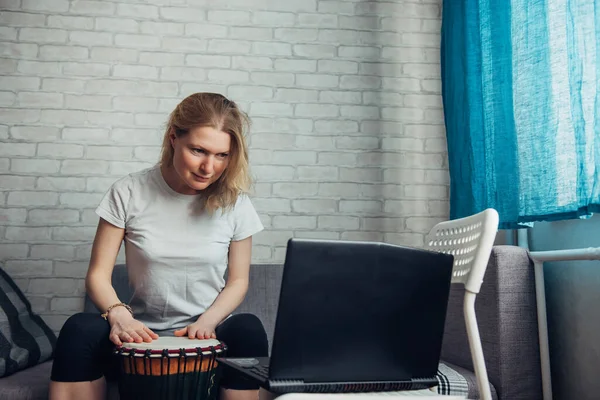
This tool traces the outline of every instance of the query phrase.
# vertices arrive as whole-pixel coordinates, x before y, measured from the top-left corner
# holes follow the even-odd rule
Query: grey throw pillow
[[[51,358],[56,344],[56,337],[54,333],[40,317],[32,312],[30,303],[18,287],[5,271],[0,268],[0,377],[7,376],[21,370],[45,361]]]

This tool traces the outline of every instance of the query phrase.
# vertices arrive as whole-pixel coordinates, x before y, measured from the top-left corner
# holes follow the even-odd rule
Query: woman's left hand
[[[203,319],[202,315],[197,321],[181,329],[174,331],[174,335],[179,337],[186,336],[191,339],[216,339],[215,329],[218,324]]]

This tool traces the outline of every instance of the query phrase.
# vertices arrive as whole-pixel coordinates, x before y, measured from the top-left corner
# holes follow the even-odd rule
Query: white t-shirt
[[[218,210],[211,215],[198,208],[198,196],[177,193],[166,183],[158,165],[127,176],[114,183],[101,201],[96,211],[99,216],[115,226],[125,229],[125,251],[129,280],[134,291],[132,299],[121,299],[130,303],[136,318],[152,329],[157,331],[179,329],[195,321],[214,301],[225,285],[224,275],[228,264],[228,253],[230,242],[244,239],[261,231],[263,226],[249,198],[245,195],[239,196],[235,206],[226,212]]]

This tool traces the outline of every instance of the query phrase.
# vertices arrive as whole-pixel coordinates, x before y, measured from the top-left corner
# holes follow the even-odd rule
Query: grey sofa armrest
[[[494,246],[481,289],[476,301],[476,312],[489,379],[502,399],[525,400],[542,399],[542,394],[536,307],[533,266],[526,250],[515,246]],[[462,308],[464,293],[463,285],[453,285],[451,290],[442,349],[442,359],[472,371],[473,367],[466,332]]]
[[[283,265],[279,264],[251,264],[249,290],[243,302],[233,313],[251,313],[256,315],[262,322],[266,330],[269,344],[269,350],[271,347],[275,324],[283,272]]]

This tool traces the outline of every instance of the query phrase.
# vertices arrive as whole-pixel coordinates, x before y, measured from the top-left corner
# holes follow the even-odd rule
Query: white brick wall
[[[424,234],[434,223],[448,217],[448,177],[440,94],[439,37],[441,0],[356,1],[288,0],[230,0],[222,2],[207,0],[90,1],[78,0],[14,0],[1,2],[0,24],[0,261],[31,299],[33,306],[57,330],[67,315],[80,308],[85,271],[97,219],[92,210],[110,184],[124,174],[152,165],[156,160],[167,114],[181,98],[195,91],[216,91],[236,99],[252,116],[251,161],[256,180],[254,202],[267,229],[255,238],[254,262],[281,262],[288,237],[375,240],[421,246]]]

